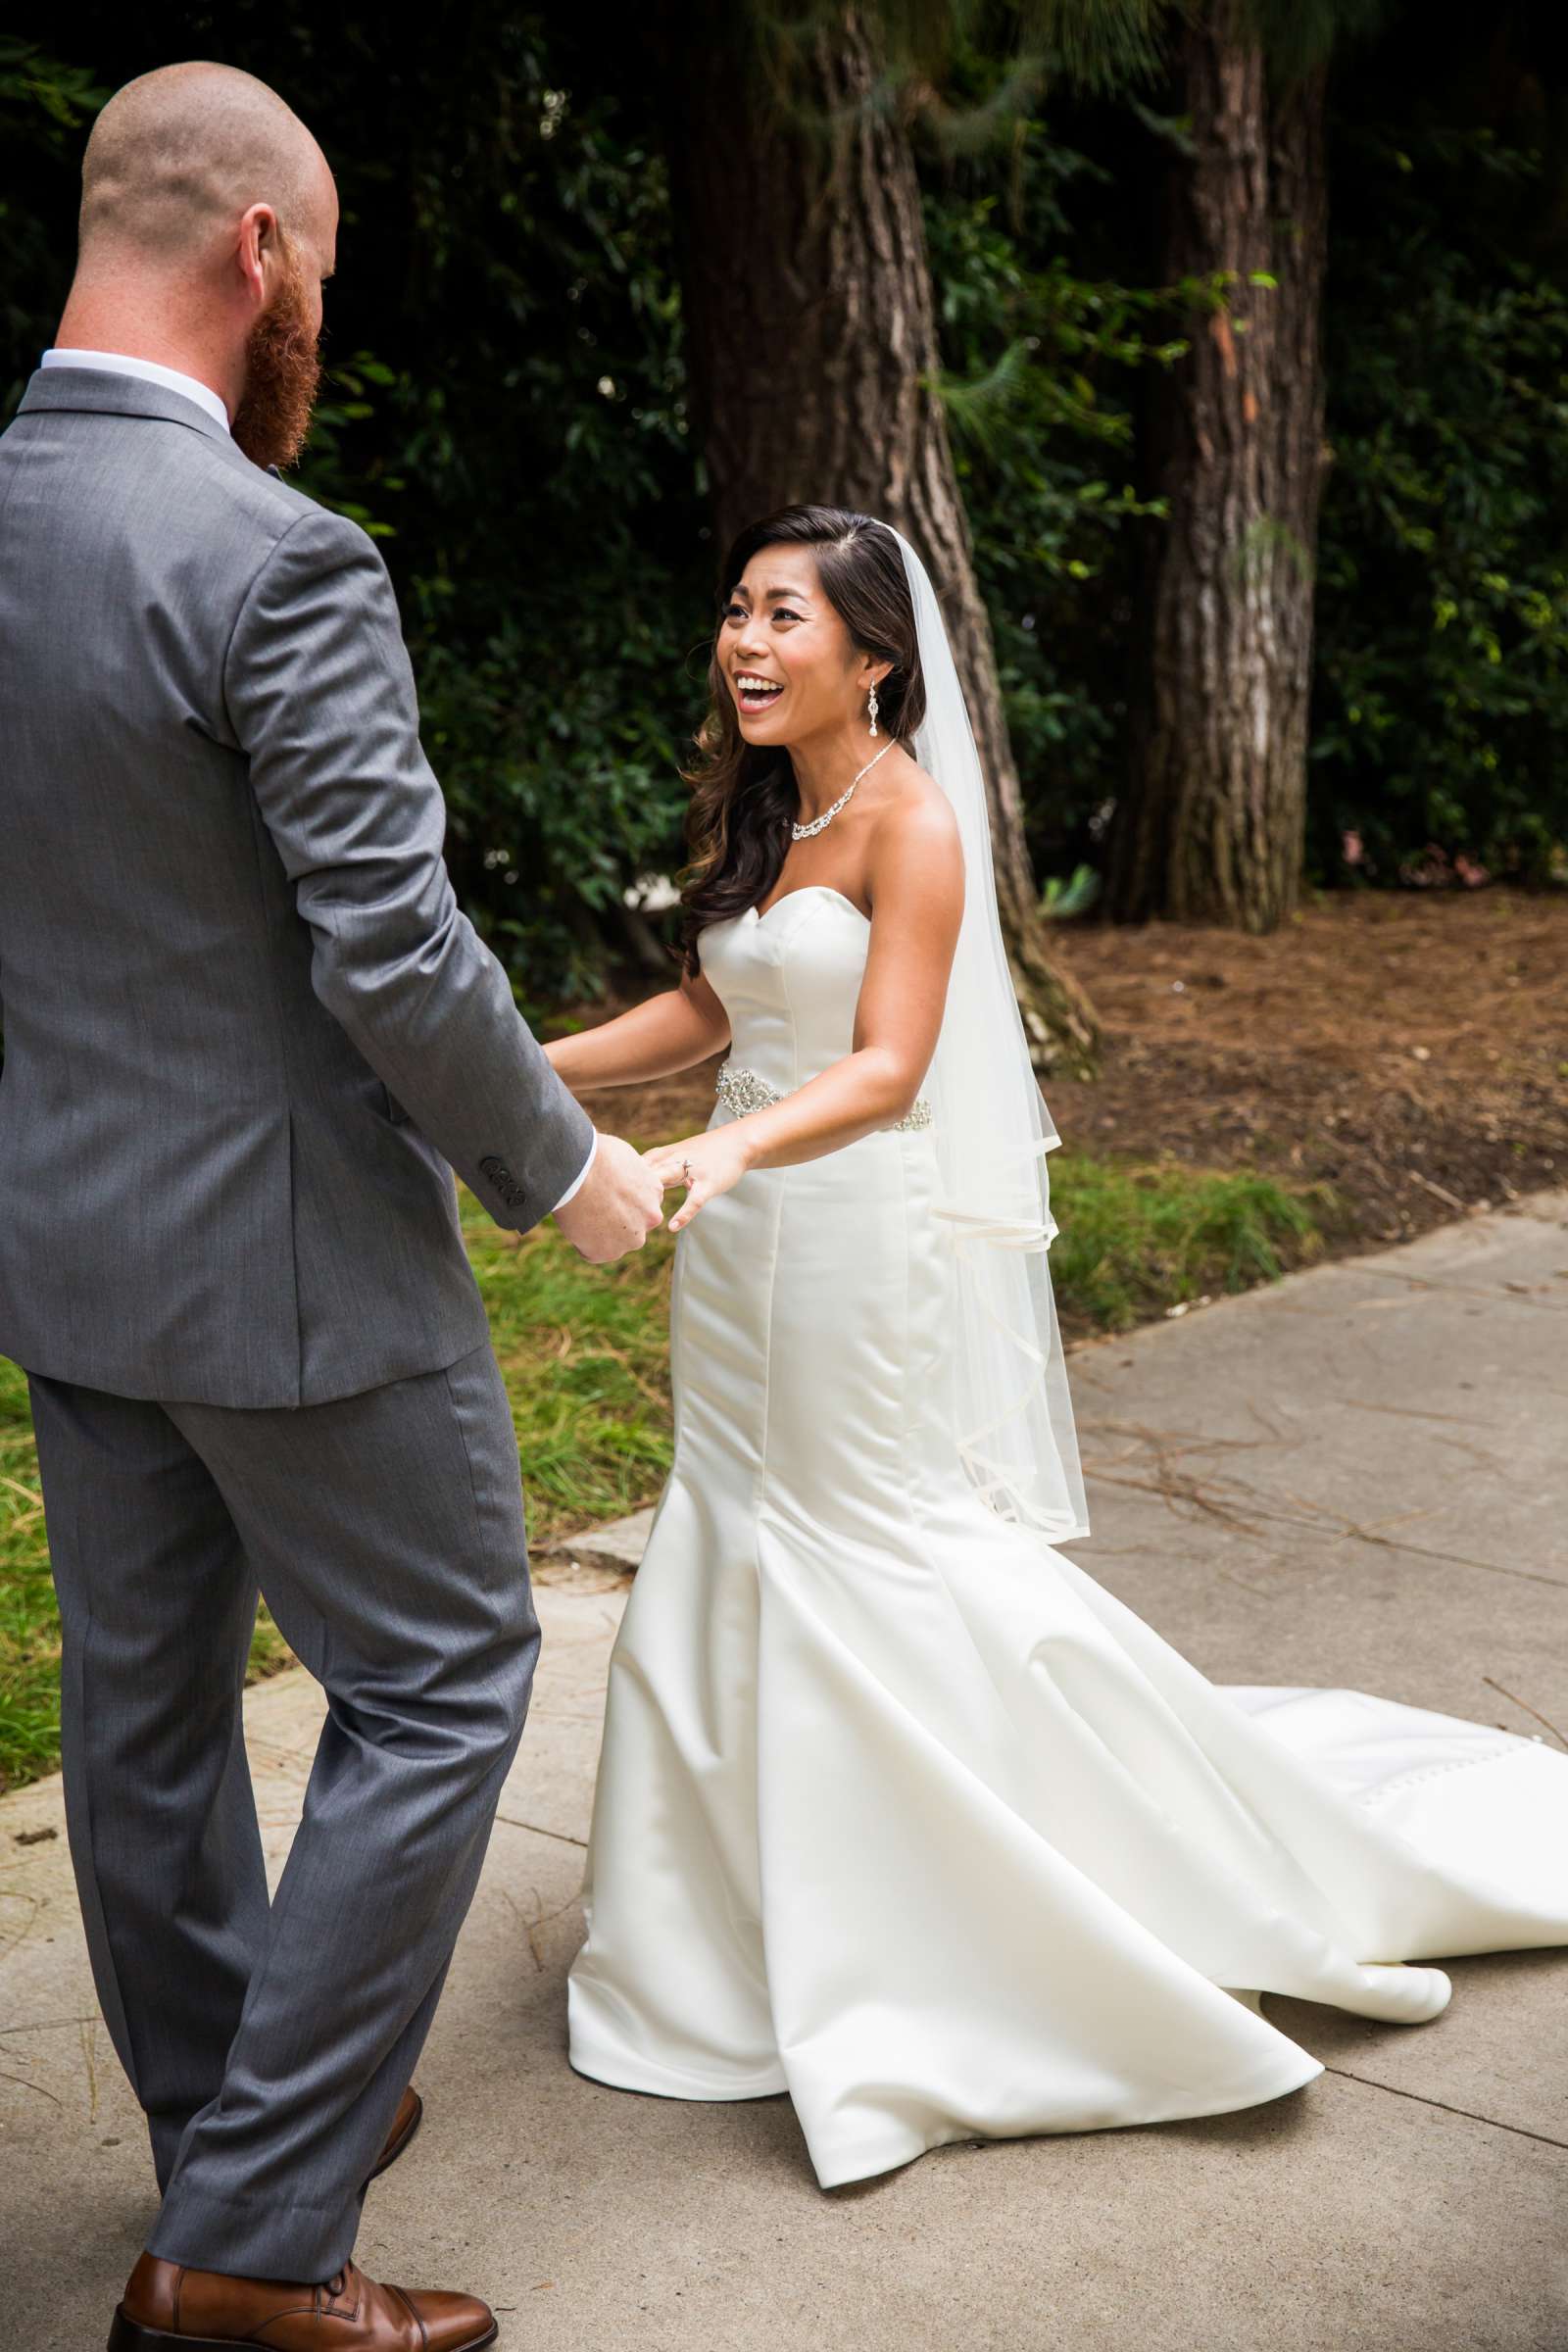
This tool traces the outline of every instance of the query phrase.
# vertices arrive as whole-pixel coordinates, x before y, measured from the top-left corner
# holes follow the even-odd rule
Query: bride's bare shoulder
[[[957,820],[951,802],[933,778],[901,748],[896,772],[889,776],[876,813],[875,846],[879,850],[897,855],[957,856],[960,842]]]
[[[959,827],[951,803],[936,782],[906,755],[888,783],[877,810],[867,860],[867,883],[872,902],[906,906],[927,922],[943,923],[951,912],[955,922],[963,901],[963,862]]]

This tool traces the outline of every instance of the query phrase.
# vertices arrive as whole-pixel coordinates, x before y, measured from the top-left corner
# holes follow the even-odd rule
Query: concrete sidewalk
[[[1568,2343],[1568,1950],[1456,1960],[1451,2006],[1430,2026],[1400,2030],[1269,1995],[1265,2012],[1329,2069],[1300,2092],[1241,2113],[1185,2124],[947,2148],[866,2185],[819,2192],[787,2098],[703,2106],[620,2093],[573,2075],[564,2056],[564,1975],[580,1937],[579,1884],[609,1649],[627,1585],[615,1570],[539,1562],[545,1641],[531,1719],[418,2079],[428,2114],[416,2147],[370,2191],[357,2256],[373,2275],[480,2292],[501,2308],[504,2352],[647,2347],[673,2352],[1032,2352],[1062,2346],[1155,2352],[1561,2352]],[[1074,1351],[1072,1373],[1096,1534],[1071,1554],[1217,1682],[1350,1685],[1568,1744],[1568,1194],[1560,1192]],[[56,1781],[0,1802],[0,2302],[18,2352],[94,2352],[152,2215],[145,2133],[98,2017],[82,1947]],[[246,1708],[259,1799],[273,1861],[287,1850],[320,1712],[316,1688],[298,1671],[253,1690]]]

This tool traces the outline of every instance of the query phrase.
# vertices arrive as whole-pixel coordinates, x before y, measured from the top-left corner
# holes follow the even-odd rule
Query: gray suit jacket
[[[251,1407],[317,1403],[452,1362],[485,1339],[486,1318],[460,1236],[454,1166],[500,1224],[525,1231],[549,1211],[582,1166],[593,1131],[518,1014],[505,973],[457,906],[443,858],[445,804],[418,743],[416,694],[386,566],[368,535],[250,462],[197,403],[141,379],[64,367],[36,372],[0,450],[0,1348],[31,1371],[134,1396]]]

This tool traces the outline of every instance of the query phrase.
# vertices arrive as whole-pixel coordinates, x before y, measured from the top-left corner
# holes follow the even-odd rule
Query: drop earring
[[[867,709],[870,735],[874,738],[878,733],[877,718],[879,707],[874,681],[869,692]]]

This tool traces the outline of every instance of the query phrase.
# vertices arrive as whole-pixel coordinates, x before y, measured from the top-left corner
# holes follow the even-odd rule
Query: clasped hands
[[[663,1222],[663,1195],[667,1190],[685,1188],[686,1199],[668,1222],[671,1233],[682,1229],[708,1200],[728,1190],[747,1169],[751,1158],[744,1143],[735,1140],[733,1127],[725,1127],[638,1152],[621,1138],[600,1132],[591,1169],[572,1199],[555,1212],[557,1225],[579,1253],[592,1263],[609,1263],[645,1245],[648,1234]]]
[[[738,1121],[666,1145],[651,1148],[643,1156],[643,1164],[659,1176],[662,1190],[685,1188],[687,1198],[667,1222],[670,1232],[682,1230],[708,1201],[730,1189],[752,1164],[752,1154],[737,1134]]]

